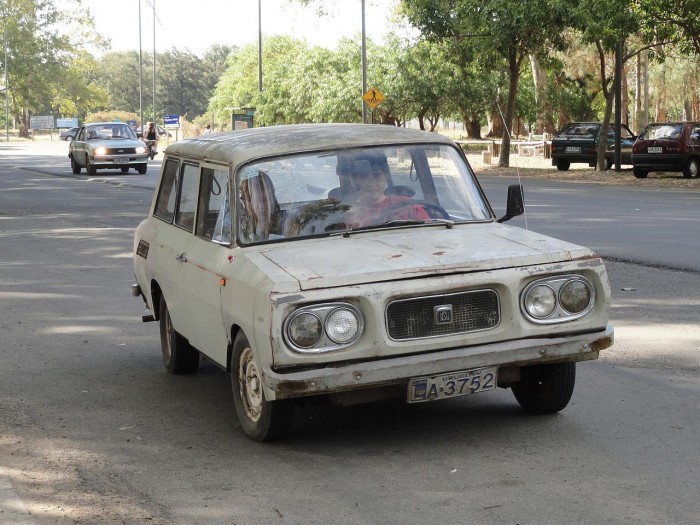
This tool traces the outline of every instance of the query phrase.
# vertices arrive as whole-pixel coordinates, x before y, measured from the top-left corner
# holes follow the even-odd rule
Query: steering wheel
[[[429,201],[417,199],[409,199],[393,205],[384,210],[384,215],[388,220],[392,220],[392,214],[398,210],[410,207],[417,206],[423,207],[431,218],[442,218],[446,220],[452,220],[448,212],[440,205]]]

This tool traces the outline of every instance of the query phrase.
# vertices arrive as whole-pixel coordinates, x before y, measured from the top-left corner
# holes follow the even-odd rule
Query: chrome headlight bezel
[[[344,349],[350,346],[358,340],[364,331],[364,319],[359,309],[350,303],[336,302],[301,307],[295,310],[286,317],[283,327],[283,337],[286,345],[296,352],[307,354],[315,354],[332,352]],[[290,330],[294,320],[303,315],[312,315],[318,319],[322,328],[321,335],[315,344],[308,346],[299,345],[293,338]],[[347,315],[349,319],[356,318],[356,323],[350,322],[348,328],[355,333],[344,335],[329,328],[329,322],[340,315]]]
[[[593,309],[596,300],[595,287],[591,281],[583,275],[573,274],[547,277],[530,282],[522,291],[520,299],[520,306],[522,314],[531,322],[538,324],[551,324],[569,322],[583,317]],[[580,311],[569,311],[562,300],[562,290],[568,286],[579,286],[583,284],[588,295],[588,301]],[[552,290],[555,298],[555,303],[549,313],[545,315],[539,315],[533,311],[532,294],[537,292],[539,286]]]

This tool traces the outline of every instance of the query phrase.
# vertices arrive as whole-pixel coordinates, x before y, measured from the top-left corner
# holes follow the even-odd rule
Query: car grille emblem
[[[453,309],[451,304],[446,305],[440,305],[434,306],[433,313],[434,311],[434,320],[435,324],[439,325],[443,325],[452,324],[453,320]]]

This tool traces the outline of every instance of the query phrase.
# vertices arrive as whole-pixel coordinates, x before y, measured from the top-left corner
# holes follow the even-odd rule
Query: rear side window
[[[199,182],[199,166],[190,164],[184,164],[182,168],[179,200],[175,217],[175,224],[189,231],[193,231],[195,222],[195,217],[197,206]]]
[[[231,236],[231,225],[229,203],[228,171],[224,169],[214,169],[206,167],[201,170],[201,178],[198,209],[199,209],[198,223],[196,233],[199,237],[223,244],[229,244]]]
[[[690,140],[695,143],[700,143],[700,125],[694,125],[692,129],[690,135]]]
[[[177,187],[177,178],[180,162],[174,159],[167,159],[161,179],[159,191],[154,211],[154,215],[168,222],[172,222],[174,216],[175,210]]]

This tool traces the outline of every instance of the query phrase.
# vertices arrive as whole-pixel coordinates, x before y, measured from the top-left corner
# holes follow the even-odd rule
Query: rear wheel
[[[70,162],[71,160],[71,165],[72,173],[75,174],[80,174],[81,170],[81,166],[77,163],[72,155],[71,154]]]
[[[648,172],[647,171],[640,168],[633,168],[633,173],[636,178],[646,178],[648,174]]]
[[[683,170],[683,175],[687,178],[694,177],[698,177],[700,171],[699,160],[696,158],[690,158],[687,163]]]
[[[174,329],[167,305],[164,297],[161,297],[160,302],[159,309],[160,331],[163,363],[167,371],[172,374],[190,374],[197,371],[199,364],[199,352],[189,344],[189,342]]]
[[[575,383],[575,363],[556,363],[558,364],[538,365],[530,366],[521,368],[521,380],[512,387],[513,393],[516,399],[525,411],[536,414],[545,414],[557,412],[566,407],[571,398]]]
[[[612,167],[613,163],[613,159],[610,157],[605,157],[604,162],[604,170],[606,171],[610,169]]]
[[[251,438],[258,441],[270,441],[282,438],[292,427],[294,406],[291,400],[266,401],[262,383],[262,371],[257,363],[252,349],[244,333],[240,331],[233,344],[231,364],[231,380],[234,403],[240,424],[247,435]]]
[[[556,166],[559,171],[565,171],[569,170],[570,166],[570,162],[568,161],[559,159],[556,163]]]

